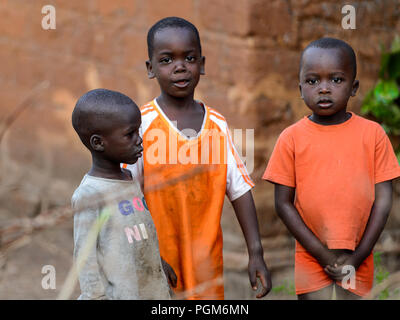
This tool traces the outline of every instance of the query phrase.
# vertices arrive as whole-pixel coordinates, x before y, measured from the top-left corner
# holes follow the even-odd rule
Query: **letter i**
[[[140,230],[141,230],[143,239],[148,239],[148,235],[144,224],[139,224]]]

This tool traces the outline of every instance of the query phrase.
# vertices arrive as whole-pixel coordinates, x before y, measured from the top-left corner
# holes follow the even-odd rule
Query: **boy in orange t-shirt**
[[[264,261],[255,208],[251,192],[254,185],[232,142],[227,122],[220,113],[201,102],[194,99],[194,92],[200,77],[204,72],[205,59],[202,55],[199,35],[195,26],[182,18],[170,17],[159,21],[150,29],[147,37],[149,58],[146,63],[149,78],[157,78],[161,91],[161,95],[141,108],[142,118],[141,133],[144,151],[141,160],[134,166],[127,166],[137,177],[143,179],[145,197],[159,236],[160,252],[163,259],[171,265],[177,276],[177,285],[175,290],[178,298],[201,299],[224,299],[223,279],[222,234],[220,223],[224,199],[226,194],[232,204],[245,238],[249,254],[248,273],[253,290],[257,289],[256,277],[260,279],[262,286],[261,290],[257,295],[258,299],[265,296],[271,288],[270,275]]]
[[[275,203],[276,211],[296,240],[295,267],[295,279],[296,293],[299,299],[330,299],[335,286],[337,299],[357,299],[368,294],[372,287],[374,270],[372,250],[384,227],[391,208],[392,200],[392,180],[400,176],[400,167],[388,138],[379,124],[362,118],[351,112],[346,111],[348,99],[355,95],[360,83],[356,78],[356,59],[353,49],[346,43],[340,40],[331,38],[322,38],[309,44],[302,53],[299,72],[300,81],[299,86],[302,98],[312,111],[311,115],[302,119],[282,132],[274,148],[263,178],[275,184]]]

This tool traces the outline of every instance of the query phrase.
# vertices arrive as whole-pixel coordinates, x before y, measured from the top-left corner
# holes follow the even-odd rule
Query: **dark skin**
[[[117,114],[109,114],[105,128],[100,134],[94,134],[90,136],[90,143],[92,158],[92,166],[88,174],[92,176],[110,179],[125,180],[132,180],[132,176],[130,171],[120,167],[120,163],[134,164],[142,155],[143,148],[142,145],[142,140],[139,134],[139,128],[141,124],[141,116],[140,111],[135,105],[130,108],[126,108]],[[175,272],[169,264],[161,258],[163,268],[170,286],[176,287],[177,278]]]
[[[375,199],[367,225],[362,238],[355,251],[345,250],[338,250],[328,249],[314,234],[306,225],[302,219],[294,204],[295,188],[290,187],[278,184],[275,184],[275,207],[276,211],[288,229],[299,242],[319,263],[332,280],[341,281],[345,275],[341,273],[343,265],[353,265],[356,270],[372,251],[386,223],[391,208],[392,186],[391,181],[386,181],[375,185]],[[332,295],[332,286],[317,291],[299,295],[298,299],[310,300],[318,298],[323,299],[329,299]],[[343,289],[335,284],[338,287],[336,291],[339,299],[355,299],[360,297],[348,291]]]
[[[392,181],[385,181],[375,185],[375,199],[363,237],[355,250],[328,249],[313,233],[306,225],[294,205],[295,188],[282,185],[275,183],[275,206],[277,213],[289,230],[299,242],[318,262],[330,278],[335,281],[341,281],[346,274],[342,274],[342,266],[351,264],[356,270],[369,255],[376,243],[386,223],[391,208],[392,198]],[[302,97],[307,105],[313,112],[309,119],[321,125],[331,125],[343,123],[352,116],[346,112],[348,98],[356,94],[359,84],[354,78],[350,60],[343,49],[333,49],[309,48],[303,55],[299,86]],[[297,298],[306,300],[313,299],[331,299],[333,285],[320,290],[300,295]],[[360,297],[335,284],[338,299],[355,299]]]
[[[120,113],[114,113],[109,115],[102,131],[91,135],[89,139],[92,157],[92,166],[88,174],[93,176],[111,179],[126,180],[133,180],[129,170],[122,169],[119,163],[126,163],[131,164],[135,163],[142,154],[142,140],[139,134],[139,128],[141,124],[141,118],[139,109],[135,106],[125,108]]]
[[[149,79],[157,78],[162,93],[156,100],[168,118],[176,121],[178,130],[190,129],[198,134],[201,129],[205,114],[203,106],[194,99],[194,92],[201,75],[205,74],[205,57],[201,55],[196,38],[192,31],[184,28],[166,28],[155,32],[153,47],[153,56],[146,63]],[[257,291],[257,282],[255,278],[259,278],[262,285],[260,292],[255,297],[263,298],[272,289],[271,277],[263,258],[263,250],[261,244],[255,207],[251,192],[248,192],[232,202],[234,210],[245,237],[249,255],[249,263],[248,267],[250,283],[253,289]]]
[[[181,131],[188,128],[192,129],[197,132],[200,131],[204,116],[204,109],[201,104],[194,100],[194,91],[199,81],[201,75],[205,75],[205,57],[200,54],[197,42],[191,31],[181,28],[167,28],[156,32],[154,36],[153,53],[152,59],[146,62],[149,79],[157,78],[161,91],[161,95],[156,100],[168,118],[177,121],[177,128]]]

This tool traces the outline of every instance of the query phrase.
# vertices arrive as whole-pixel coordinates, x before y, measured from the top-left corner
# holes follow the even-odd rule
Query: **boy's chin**
[[[122,162],[127,164],[132,165],[136,163],[140,157],[136,158],[135,158],[128,161],[127,161]]]
[[[166,92],[167,94],[168,95],[172,97],[178,99],[182,99],[191,96],[193,96],[194,92],[194,90],[193,89],[185,88],[186,89],[178,90],[173,90]]]

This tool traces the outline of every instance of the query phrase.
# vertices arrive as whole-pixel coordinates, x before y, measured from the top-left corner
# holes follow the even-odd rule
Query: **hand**
[[[271,275],[263,259],[262,255],[257,255],[257,256],[249,258],[248,272],[251,285],[254,291],[258,289],[257,284],[256,278],[260,279],[262,286],[262,291],[256,295],[257,298],[261,298],[267,295],[270,291],[272,287]]]
[[[358,257],[357,253],[356,252],[352,252],[348,250],[344,250],[346,251],[341,251],[338,255],[336,261],[331,265],[325,266],[324,270],[328,275],[330,278],[336,281],[342,281],[345,276],[346,278],[347,274],[342,272],[344,266],[348,265],[353,266],[356,271],[362,262]]]
[[[161,259],[163,269],[168,281],[169,285],[175,288],[177,285],[177,277],[172,267],[162,258]]]
[[[338,252],[335,250],[331,250],[325,247],[324,248],[321,252],[319,252],[315,257],[319,264],[324,268],[325,268],[329,265],[333,266],[334,264],[337,260],[338,256]]]

